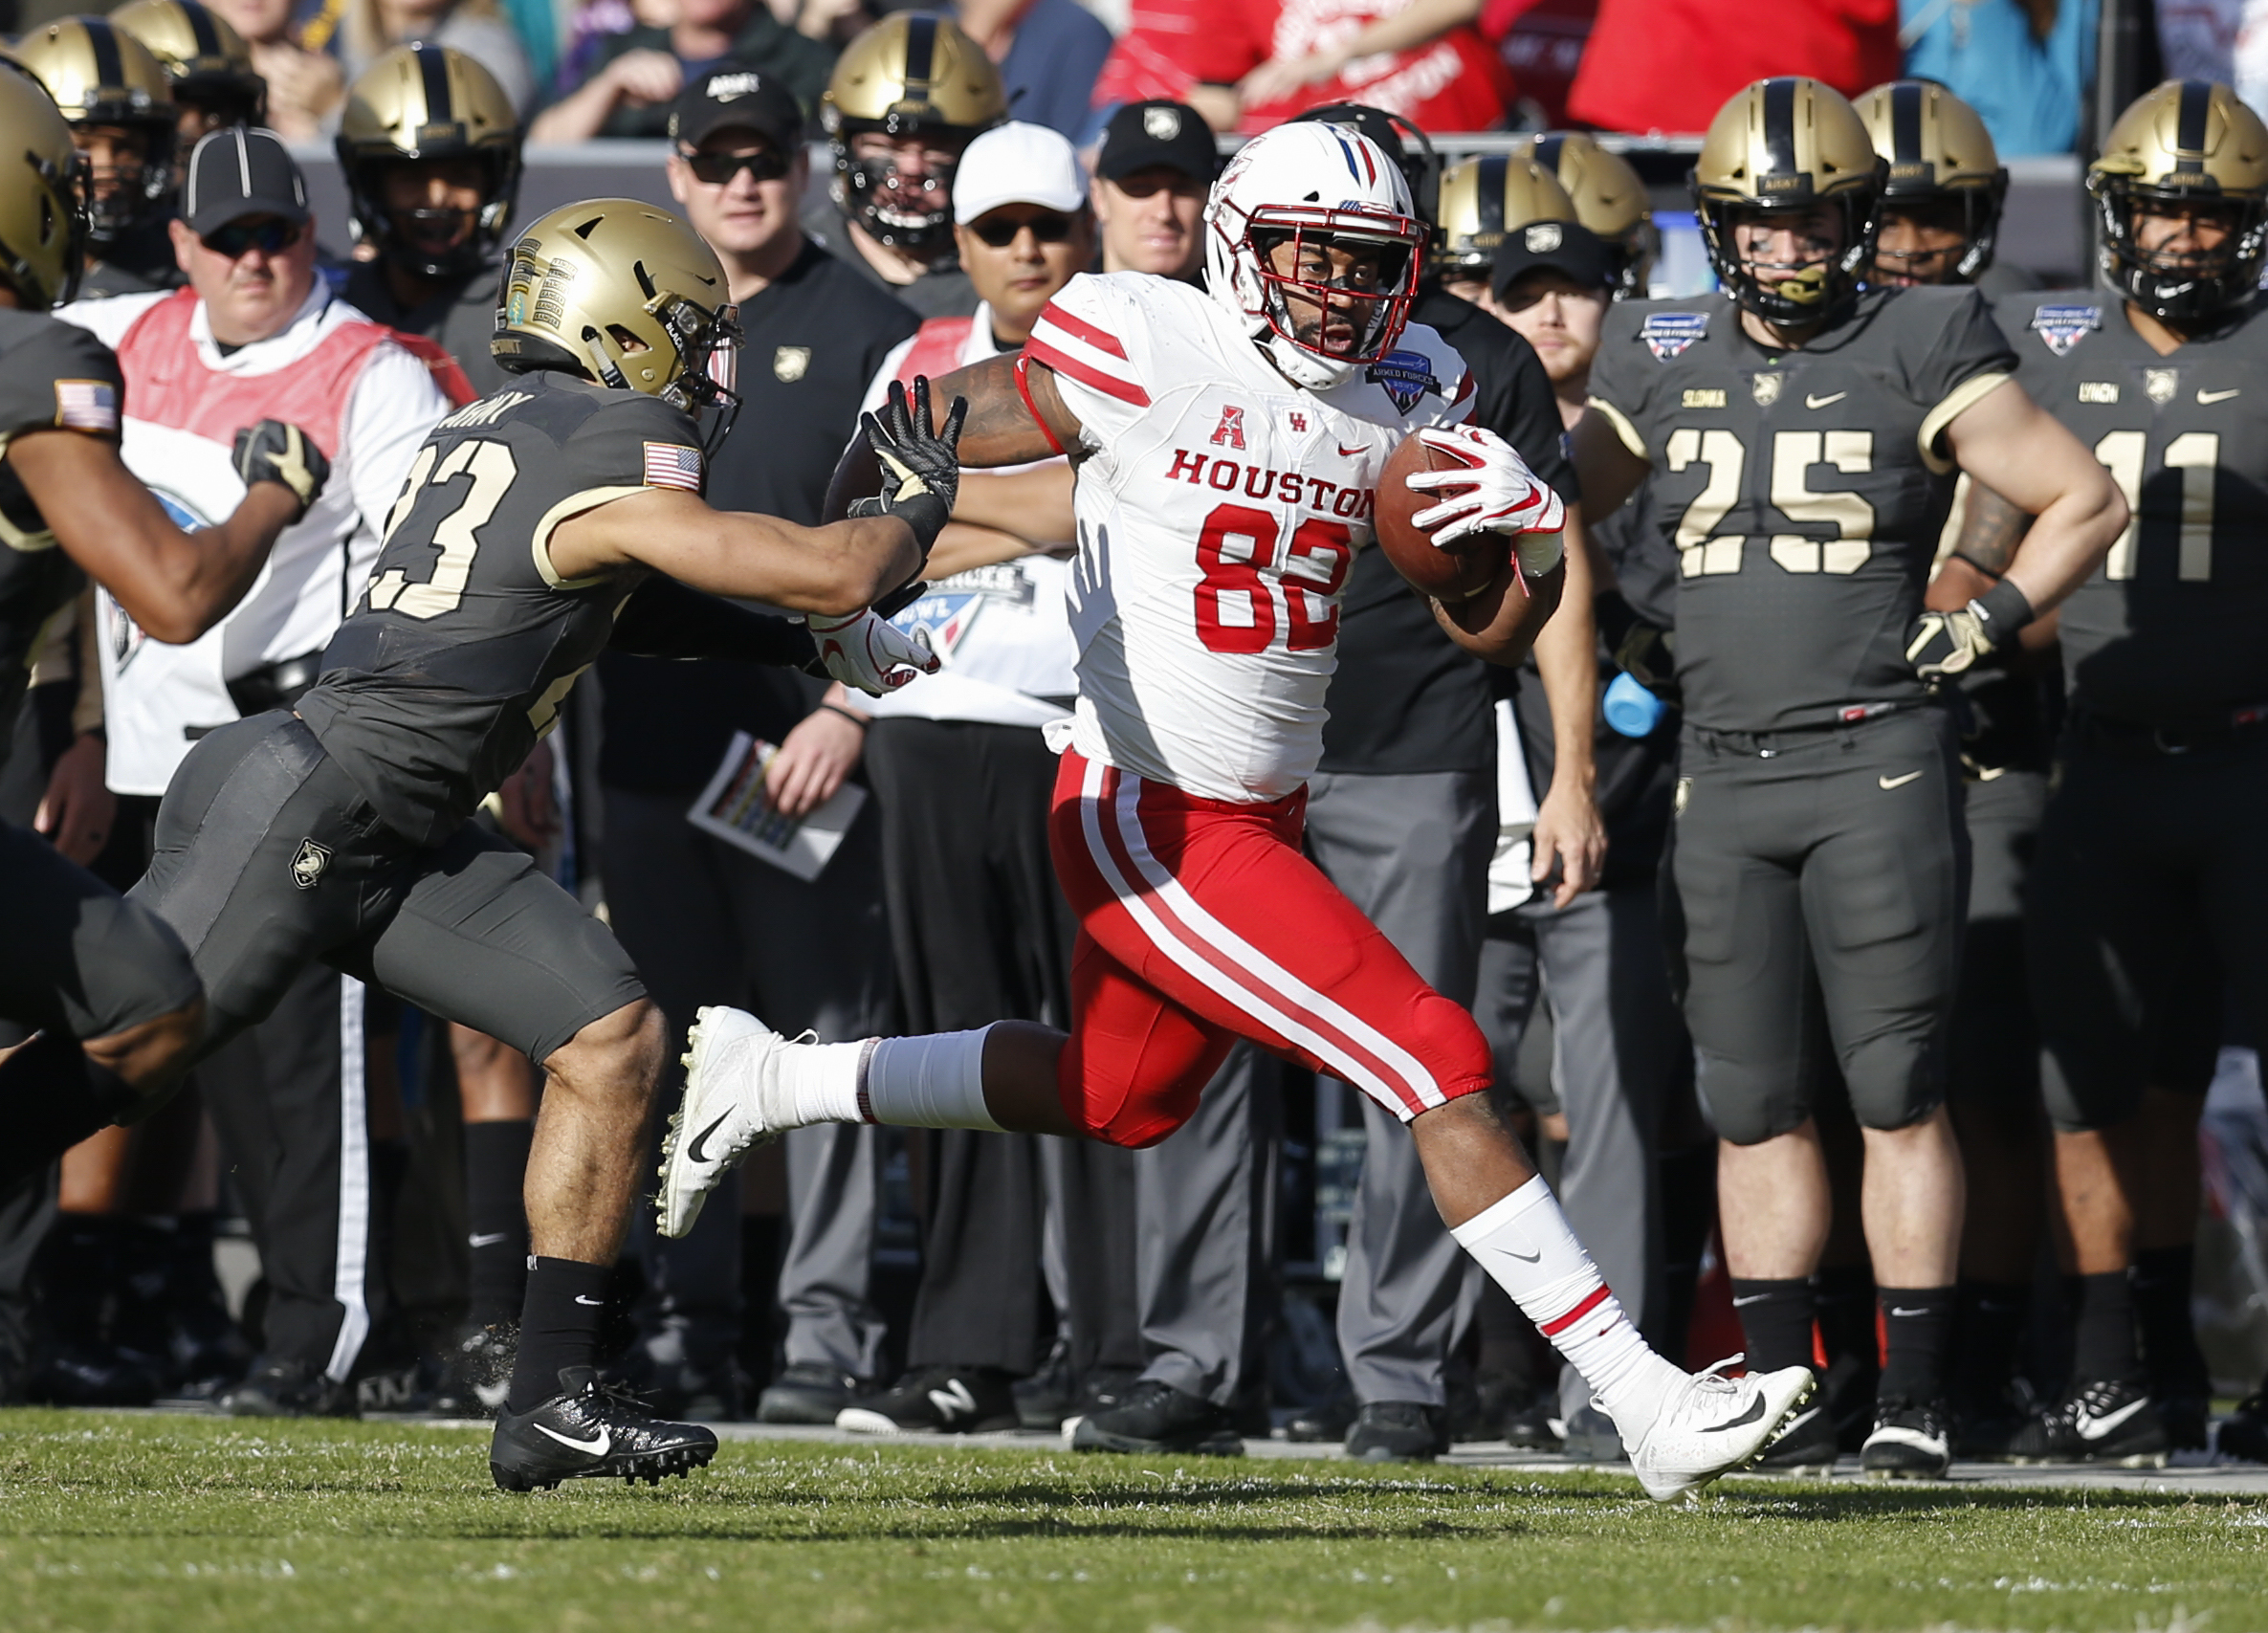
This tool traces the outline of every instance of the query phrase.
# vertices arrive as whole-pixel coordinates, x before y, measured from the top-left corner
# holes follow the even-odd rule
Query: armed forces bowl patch
[[[1709,316],[1703,312],[1666,312],[1648,315],[1641,324],[1640,337],[1658,360],[1665,362],[1677,357],[1706,335]]]
[[[1446,395],[1432,372],[1430,360],[1420,352],[1398,350],[1387,354],[1370,365],[1365,378],[1382,386],[1399,410],[1406,412],[1428,391],[1441,395]]]
[[[2030,325],[2055,356],[2066,356],[2085,334],[2102,327],[2102,309],[2099,305],[2055,304],[2037,308]]]

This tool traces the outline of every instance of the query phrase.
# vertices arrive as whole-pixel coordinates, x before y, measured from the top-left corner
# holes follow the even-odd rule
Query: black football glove
[[[260,481],[277,482],[289,488],[297,499],[302,519],[321,493],[330,474],[329,461],[311,437],[296,426],[269,418],[239,430],[233,442],[233,467],[247,488]]]
[[[2016,634],[2035,615],[2027,597],[2013,584],[2004,580],[1962,608],[1945,611],[1926,610],[1916,618],[1906,648],[1906,656],[1920,679],[1933,683],[1963,673]]]
[[[933,431],[928,379],[916,376],[910,398],[902,383],[892,382],[883,413],[863,413],[862,428],[884,471],[882,493],[854,502],[848,509],[852,517],[889,515],[911,525],[924,559],[949,519],[958,492],[958,468],[957,446],[967,412],[967,400],[957,397],[942,428]]]

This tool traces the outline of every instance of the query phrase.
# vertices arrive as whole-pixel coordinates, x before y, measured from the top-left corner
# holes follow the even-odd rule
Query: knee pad
[[[1427,1068],[1445,1101],[1486,1091],[1494,1080],[1494,1055],[1486,1037],[1467,1008],[1429,989],[1414,1006],[1412,1050]],[[1417,1114],[1417,1109],[1395,1108],[1405,1123]]]
[[[1137,1076],[1101,1084],[1088,1081],[1085,1055],[1075,1033],[1057,1058],[1057,1095],[1068,1120],[1087,1137],[1125,1149],[1145,1149],[1163,1140],[1194,1115],[1202,1089],[1218,1068],[1226,1048],[1179,1078],[1165,1083],[1144,1084]]]
[[[1890,1036],[1873,1040],[1845,1064],[1844,1072],[1854,1117],[1864,1128],[1883,1132],[1905,1129],[1926,1118],[1946,1100],[1946,1080],[1941,1050],[1934,1039],[1927,1041]]]
[[[1701,1063],[1697,1087],[1703,1109],[1718,1139],[1736,1146],[1752,1146],[1796,1130],[1811,1114],[1810,1094],[1802,1085],[1788,1092],[1778,1092],[1753,1073],[1707,1057]]]

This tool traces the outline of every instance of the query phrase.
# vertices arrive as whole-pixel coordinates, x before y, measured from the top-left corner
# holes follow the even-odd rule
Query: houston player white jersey
[[[1285,379],[1232,315],[1196,287],[1147,275],[1077,276],[1046,308],[1024,348],[1055,373],[1064,401],[1082,422],[1086,450],[1074,487],[1079,546],[1069,592],[1080,684],[1071,739],[1081,755],[1210,799],[1250,803],[1281,799],[1305,783],[1319,759],[1327,685],[1334,669],[1340,597],[1354,550],[1370,543],[1374,485],[1392,451],[1414,430],[1463,421],[1471,388],[1462,360],[1431,328],[1410,324],[1395,349],[1329,391],[1307,391]]]

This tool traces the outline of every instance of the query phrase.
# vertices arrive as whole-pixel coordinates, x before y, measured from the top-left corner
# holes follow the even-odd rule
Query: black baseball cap
[[[1490,288],[1501,300],[1520,277],[1540,268],[1556,271],[1581,286],[1611,292],[1619,282],[1620,264],[1613,247],[1596,233],[1574,222],[1538,221],[1507,232],[1495,254]]]
[[[197,143],[189,158],[182,196],[182,216],[201,238],[244,218],[269,214],[299,226],[310,219],[304,178],[279,138],[267,129],[233,127],[209,133]]]
[[[1188,105],[1166,99],[1154,99],[1123,105],[1107,122],[1095,162],[1095,173],[1113,182],[1142,169],[1168,167],[1210,185],[1220,170],[1220,160],[1213,135],[1200,115]]]
[[[785,156],[792,157],[801,144],[804,122],[802,108],[794,95],[773,76],[745,63],[728,60],[685,84],[672,109],[667,132],[672,140],[696,149],[708,137],[722,129],[745,129],[766,138]]]

